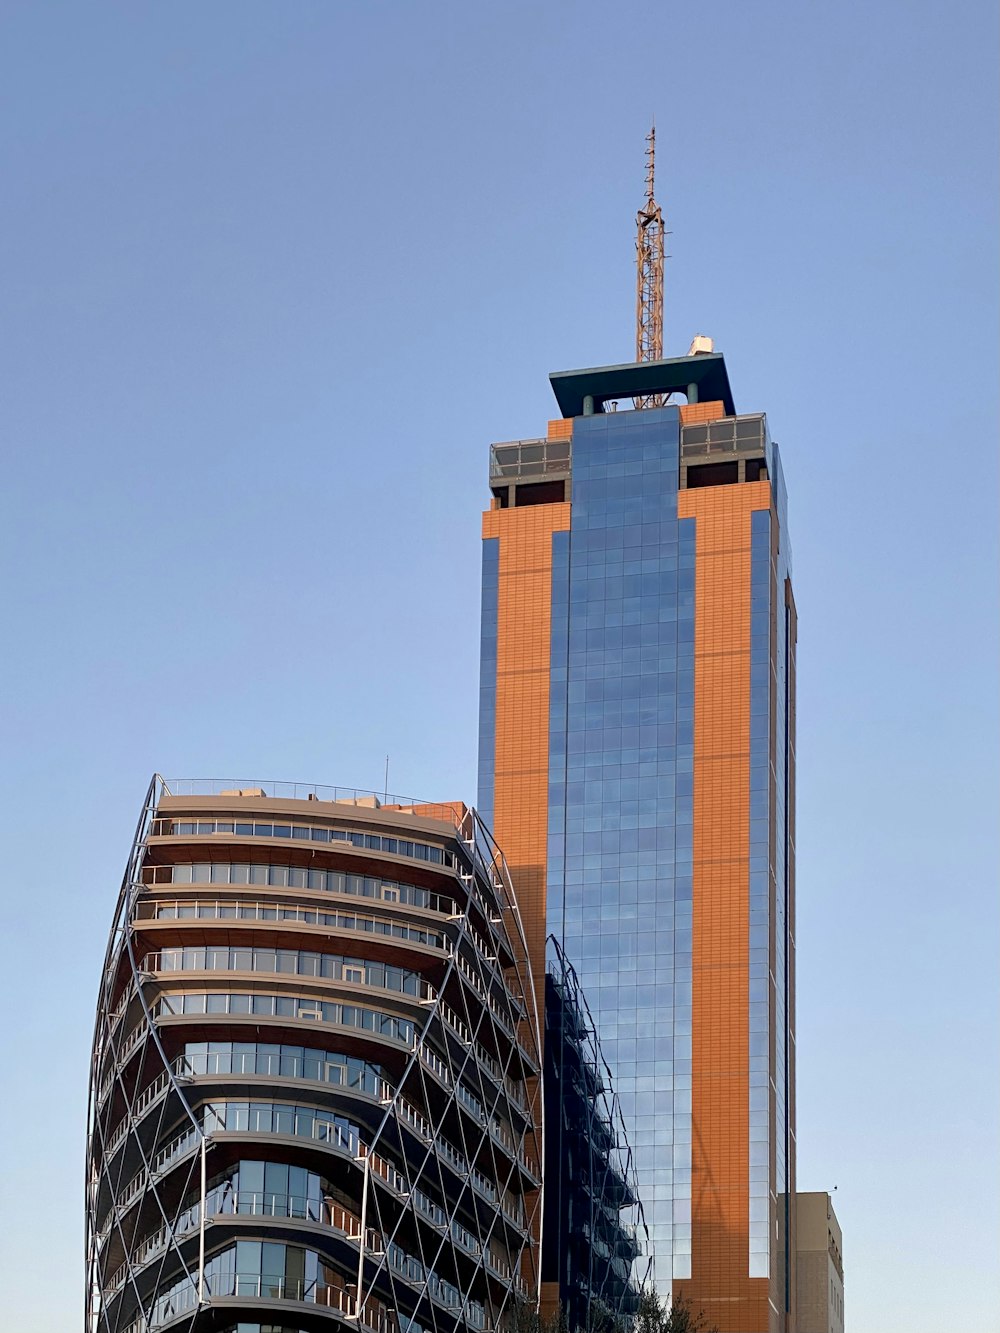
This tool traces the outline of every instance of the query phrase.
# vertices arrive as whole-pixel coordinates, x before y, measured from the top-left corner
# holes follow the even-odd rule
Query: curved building
[[[495,1329],[507,1311],[538,1298],[539,1122],[539,1029],[523,933],[503,858],[475,813],[460,805],[404,806],[337,789],[168,785],[156,777],[149,789],[115,914],[100,990],[92,1065],[87,1176],[87,1332],[298,1333],[347,1325],[374,1333],[451,1333]]]

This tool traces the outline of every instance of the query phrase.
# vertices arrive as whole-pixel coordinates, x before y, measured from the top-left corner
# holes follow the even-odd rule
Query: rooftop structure
[[[563,418],[573,418],[603,412],[605,403],[652,395],[665,398],[673,393],[683,394],[689,404],[717,400],[722,406],[721,416],[735,416],[735,408],[724,358],[721,353],[711,352],[681,357],[557,372],[550,374],[549,379]]]

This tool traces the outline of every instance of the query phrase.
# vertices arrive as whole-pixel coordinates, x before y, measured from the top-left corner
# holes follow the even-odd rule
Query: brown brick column
[[[696,519],[694,749],[692,1048],[692,1277],[673,1286],[724,1333],[769,1333],[768,1280],[749,1278],[749,882],[751,511],[770,508],[770,483],[760,482],[681,491],[678,500],[678,516]]]

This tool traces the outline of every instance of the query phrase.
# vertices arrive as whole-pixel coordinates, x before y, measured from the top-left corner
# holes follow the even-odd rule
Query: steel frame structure
[[[646,201],[637,214],[636,362],[657,361],[663,358],[663,302],[665,239],[662,212],[654,197],[655,149],[655,126],[647,137]],[[633,400],[635,408],[659,407],[665,400],[664,395],[656,393],[637,397]]]
[[[575,1251],[571,1267],[577,1289],[567,1289],[561,1279],[560,1301],[570,1328],[596,1332],[629,1325],[637,1310],[641,1291],[652,1281],[652,1257],[633,1156],[609,1066],[602,1056],[595,1023],[578,977],[555,934],[547,938],[545,1067],[547,1142],[546,1174],[550,1176],[549,1227],[557,1208],[561,1225],[553,1259],[547,1257],[547,1271],[565,1272],[563,1252],[569,1246]],[[552,1174],[558,1177],[557,1195],[552,1196]]]
[[[336,1252],[349,1248],[352,1263],[331,1259],[345,1285],[285,1290],[258,1308],[265,1294],[213,1289],[206,1275],[209,1255],[245,1216],[265,1241],[278,1221],[239,1204],[213,1214],[209,1182],[223,1146],[239,1156],[238,1131],[222,1132],[207,1108],[222,1079],[188,1056],[169,1053],[157,998],[179,975],[158,973],[141,935],[158,910],[147,870],[157,817],[170,787],[157,774],[147,792],[115,908],[99,990],[89,1095],[86,1194],[86,1333],[153,1333],[163,1327],[193,1333],[255,1318],[305,1328],[330,1328],[331,1321],[380,1333],[495,1330],[511,1306],[538,1302],[542,1148],[539,1026],[524,934],[506,862],[476,812],[459,806],[454,816],[454,911],[435,922],[445,961],[439,983],[422,993],[410,1049],[395,1084],[382,1079],[364,1111],[352,1111],[362,1131],[308,1144],[328,1161],[327,1175],[360,1201],[360,1217],[340,1208]],[[289,1095],[281,1076],[256,1077],[243,1071],[238,1085],[261,1097]],[[318,1222],[302,1239],[325,1257],[332,1252],[331,1223]],[[350,822],[349,807],[309,801],[308,816]],[[337,1041],[333,1034],[317,1037],[318,1023],[297,1019],[303,1044]],[[292,1097],[329,1106],[334,1089],[306,1092],[298,1081]],[[202,985],[220,985],[219,973],[201,976]],[[237,837],[222,850],[239,853]],[[250,1153],[268,1152],[255,1138]],[[361,953],[354,939],[339,944]]]

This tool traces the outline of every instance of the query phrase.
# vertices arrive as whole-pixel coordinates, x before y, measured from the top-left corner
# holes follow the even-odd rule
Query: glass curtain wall
[[[691,1273],[691,965],[694,624],[694,521],[677,519],[679,413],[675,406],[635,412],[609,413],[574,420],[571,531],[554,535],[547,927],[561,941],[589,1003],[618,1096],[632,1150],[660,1287]]]

